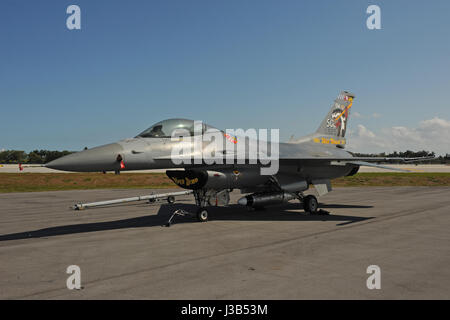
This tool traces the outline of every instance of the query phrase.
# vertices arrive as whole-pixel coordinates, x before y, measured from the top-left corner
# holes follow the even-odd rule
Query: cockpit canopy
[[[191,137],[198,134],[194,129],[194,120],[184,119],[168,119],[159,122],[153,125],[138,135],[137,137],[150,138],[171,138],[174,131],[178,130],[175,134],[181,133],[183,130],[188,132]],[[203,123],[202,125],[201,134],[203,134],[208,130],[212,131],[217,129],[211,126],[207,125]]]

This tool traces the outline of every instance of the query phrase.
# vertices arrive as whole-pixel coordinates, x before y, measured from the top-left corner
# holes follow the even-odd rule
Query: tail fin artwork
[[[353,102],[355,96],[351,93],[346,91],[342,91],[335,100],[333,105],[326,117],[322,122],[318,129],[316,130],[316,134],[319,135],[329,136],[333,139],[342,139],[339,144],[341,145],[345,144],[345,139],[344,139],[347,127],[347,124],[350,112],[349,112]]]

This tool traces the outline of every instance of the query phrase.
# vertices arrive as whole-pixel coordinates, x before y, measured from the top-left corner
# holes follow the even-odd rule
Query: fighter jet
[[[183,188],[192,190],[198,210],[196,214],[198,220],[203,222],[208,220],[208,206],[226,205],[230,202],[229,192],[238,188],[244,196],[238,200],[238,204],[258,209],[271,205],[280,204],[296,199],[302,203],[305,211],[311,214],[317,214],[319,206],[317,198],[313,195],[303,195],[313,185],[318,195],[322,196],[332,190],[331,180],[339,177],[355,175],[361,166],[368,166],[403,171],[374,163],[391,161],[404,162],[427,160],[430,158],[417,158],[355,157],[345,150],[346,141],[345,136],[347,129],[350,112],[355,96],[350,92],[342,91],[334,101],[330,110],[315,132],[297,140],[284,143],[270,142],[262,149],[255,152],[246,148],[238,149],[243,146],[260,145],[260,141],[247,137],[234,136],[206,124],[202,124],[199,130],[197,121],[185,119],[170,119],[158,122],[134,137],[68,155],[50,162],[45,167],[60,170],[82,172],[98,172],[158,169],[167,169],[166,174],[175,184]],[[268,156],[268,150],[278,150],[278,157],[270,162],[277,162],[278,170],[272,174],[262,174],[261,169],[268,166],[268,162],[254,161],[255,156],[264,153]],[[215,145],[213,156],[211,154],[211,136],[223,136],[223,142]],[[173,153],[174,149],[187,151],[180,155]],[[244,156],[238,159],[238,150],[244,149]],[[200,155],[200,161],[189,161]],[[183,135],[173,134],[183,131]],[[214,157],[215,162],[207,161]],[[204,157],[208,153],[210,158]]]

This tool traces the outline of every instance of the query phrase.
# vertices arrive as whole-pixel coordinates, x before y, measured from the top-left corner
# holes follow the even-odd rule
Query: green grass
[[[69,190],[104,189],[111,189],[115,188],[120,189],[143,188],[171,188],[178,187],[163,173],[150,173],[140,174],[130,173],[118,175],[111,174],[91,173],[0,173],[0,193],[15,192],[27,192],[46,191]]]
[[[353,176],[346,177],[335,179],[332,182],[333,186],[337,187],[370,186],[450,186],[450,173],[396,173],[385,172],[379,173],[372,172],[370,173],[359,173]]]

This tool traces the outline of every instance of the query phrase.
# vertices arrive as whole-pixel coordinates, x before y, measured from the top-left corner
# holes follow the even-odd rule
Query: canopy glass
[[[175,130],[180,130],[175,133],[180,133],[184,130],[188,132],[192,137],[196,134],[194,131],[194,120],[184,119],[168,119],[159,122],[153,125],[138,135],[137,137],[150,138],[170,138]],[[203,124],[201,134],[202,134],[207,130],[219,130],[211,126]]]

